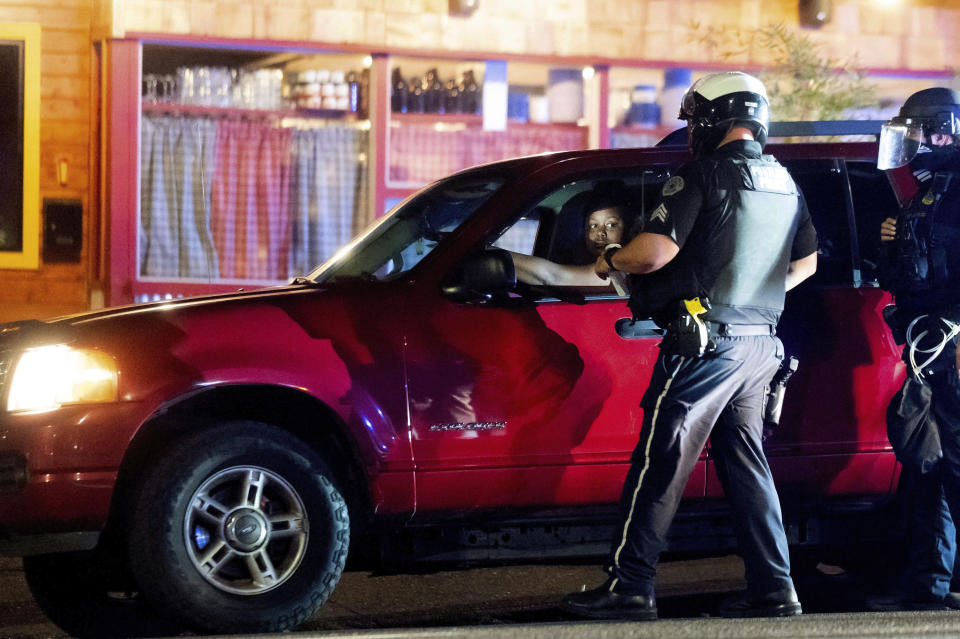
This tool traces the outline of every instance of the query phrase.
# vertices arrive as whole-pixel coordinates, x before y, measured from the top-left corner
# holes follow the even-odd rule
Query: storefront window
[[[369,120],[362,100],[363,56],[311,56],[240,53],[144,46],[143,105],[140,136],[140,205],[137,246],[139,280],[274,283],[309,273],[369,222],[368,187]]]

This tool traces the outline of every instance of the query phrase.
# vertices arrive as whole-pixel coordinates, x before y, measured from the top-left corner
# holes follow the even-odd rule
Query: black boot
[[[747,593],[731,598],[720,605],[720,615],[724,617],[740,618],[745,617],[778,617],[799,615],[802,611],[796,593],[792,588],[788,588],[768,593],[756,599]]]
[[[657,610],[654,596],[639,594],[629,594],[610,587],[611,580],[603,585],[592,590],[568,594],[562,599],[561,608],[570,613],[585,617],[606,619],[657,620]]]

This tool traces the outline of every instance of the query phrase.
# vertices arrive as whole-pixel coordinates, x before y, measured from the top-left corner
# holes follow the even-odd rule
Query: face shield
[[[900,167],[910,162],[922,150],[936,150],[945,143],[930,140],[932,136],[939,134],[955,136],[960,132],[960,122],[953,112],[933,112],[916,117],[897,116],[882,126],[878,154],[878,169],[890,169]]]
[[[900,118],[895,118],[882,126],[879,144],[877,167],[882,170],[891,169],[903,166],[908,163],[916,156],[924,142],[924,136],[923,127],[918,123]]]

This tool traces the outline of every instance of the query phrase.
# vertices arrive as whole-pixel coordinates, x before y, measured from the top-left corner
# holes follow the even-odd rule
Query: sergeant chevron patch
[[[667,218],[667,210],[664,204],[662,202],[651,214],[649,220],[651,222],[658,220],[662,222],[665,222]]]

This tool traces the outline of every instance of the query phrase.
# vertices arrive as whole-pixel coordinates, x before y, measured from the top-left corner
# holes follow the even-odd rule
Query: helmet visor
[[[897,117],[882,126],[879,144],[877,167],[882,170],[900,167],[910,162],[917,154],[924,140],[923,127],[918,123],[908,123]]]

